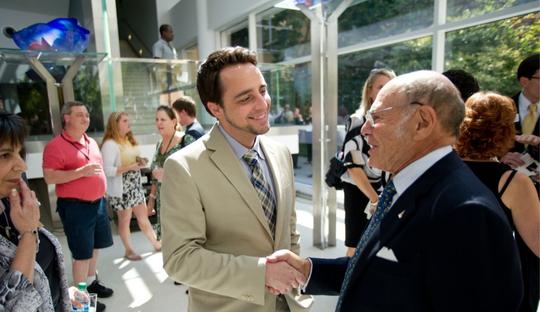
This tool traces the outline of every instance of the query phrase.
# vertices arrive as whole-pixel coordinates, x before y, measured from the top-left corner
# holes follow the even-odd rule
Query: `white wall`
[[[173,21],[170,10],[182,0],[157,0],[156,2],[156,6],[157,18],[158,24],[172,24]]]
[[[197,0],[182,0],[169,10],[170,23],[173,28],[175,36],[173,41],[173,45],[178,48],[182,48],[192,43],[196,40],[198,31],[197,20]],[[163,22],[159,21],[160,25]]]
[[[191,43],[202,33],[219,30],[226,26],[231,25],[243,19],[247,20],[247,17],[250,12],[268,3],[276,3],[281,1],[273,0],[182,0],[172,8],[169,13],[171,20],[170,20],[175,32],[175,39],[173,42],[176,47],[182,48]],[[200,29],[201,25],[197,19],[197,5],[204,4],[198,2],[204,2],[207,9],[207,20],[206,25],[206,29]],[[201,58],[205,57],[204,53],[200,53]],[[210,43],[213,47],[214,42]]]

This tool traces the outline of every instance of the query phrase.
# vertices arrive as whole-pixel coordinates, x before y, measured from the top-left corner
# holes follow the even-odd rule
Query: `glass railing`
[[[105,53],[84,53],[80,54],[27,51],[12,49],[0,49],[0,109],[19,114],[26,120],[30,128],[30,141],[48,141],[53,135],[52,123],[60,123],[59,108],[51,117],[49,90],[42,76],[31,67],[29,58],[36,58],[54,78],[60,105],[65,101],[61,90],[62,80],[78,55],[85,57],[73,80],[73,97],[87,105],[90,112],[91,123],[88,132],[92,137],[101,138],[109,113],[115,111],[126,111],[131,118],[133,131],[137,135],[155,134],[155,112],[158,105],[171,104],[181,95],[191,96],[198,104],[198,115],[207,114],[199,99],[196,88],[196,78],[199,62],[186,60],[165,60],[134,58],[105,58]],[[309,123],[309,115],[310,84],[304,72],[292,65],[260,64],[260,68],[266,80],[272,101],[270,116],[271,124],[277,126],[301,125]],[[208,127],[215,121],[211,118],[201,116],[200,120]]]
[[[147,134],[155,132],[155,113],[158,106],[163,104],[170,105],[180,96],[185,95],[190,96],[198,102],[196,87],[196,79],[198,62],[186,60],[165,60],[134,58],[118,58],[112,60],[111,65],[112,69],[113,97],[105,111],[124,111],[128,113],[132,122],[132,128],[135,134]]]

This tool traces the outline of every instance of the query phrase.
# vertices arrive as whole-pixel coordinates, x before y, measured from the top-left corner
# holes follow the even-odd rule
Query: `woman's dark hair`
[[[479,84],[475,77],[471,74],[461,69],[451,69],[441,73],[444,75],[453,83],[460,93],[461,97],[464,102],[472,95],[480,90]]]
[[[168,117],[172,120],[172,119],[176,119],[178,120],[177,116],[173,108],[167,105],[161,105],[156,109],[156,113],[160,111],[162,111],[166,113]]]
[[[20,146],[24,148],[24,143],[27,131],[26,125],[24,120],[20,116],[10,113],[0,111],[0,145],[6,144],[6,143],[12,146]]]

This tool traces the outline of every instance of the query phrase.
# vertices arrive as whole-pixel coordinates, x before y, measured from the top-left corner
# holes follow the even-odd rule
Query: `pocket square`
[[[398,261],[393,251],[390,249],[386,247],[382,247],[377,253],[376,256],[393,262],[398,262]]]

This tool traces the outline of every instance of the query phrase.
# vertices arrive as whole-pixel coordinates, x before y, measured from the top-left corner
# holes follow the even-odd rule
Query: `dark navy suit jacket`
[[[493,195],[474,175],[455,153],[451,152],[433,165],[399,197],[383,220],[379,228],[368,242],[354,270],[347,292],[342,294],[343,298],[342,311],[415,311],[516,311],[522,296],[522,284],[519,260],[511,228],[502,210]],[[349,257],[334,259],[312,259],[313,267],[306,293],[312,294],[339,295]],[[394,262],[375,256],[383,246],[392,250],[398,262]]]

